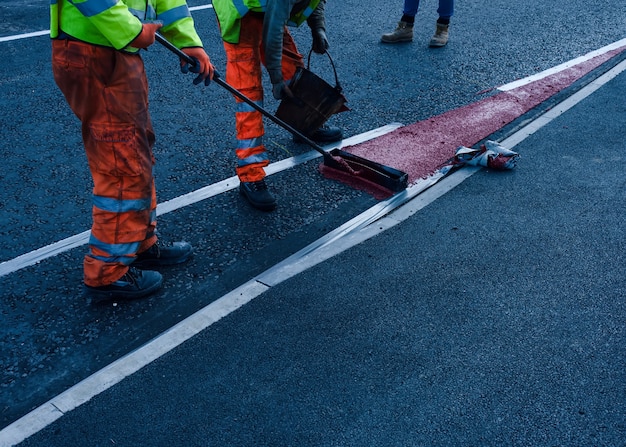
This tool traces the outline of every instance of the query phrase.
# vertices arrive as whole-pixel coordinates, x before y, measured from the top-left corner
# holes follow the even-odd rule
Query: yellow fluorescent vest
[[[250,11],[257,12],[264,12],[266,3],[270,0],[213,0],[212,3],[219,21],[222,38],[224,41],[235,44],[239,43],[240,27],[240,20],[244,15]],[[307,8],[300,13],[289,18],[288,26],[299,26],[309,17],[318,5],[320,0],[311,0]]]
[[[92,44],[106,46],[125,51],[136,52],[136,48],[128,47],[129,43],[140,34],[142,27],[142,21],[160,20],[164,25],[159,31],[178,48],[193,47],[201,47],[202,43],[194,27],[194,23],[185,0],[50,0],[50,38],[58,38],[61,31],[76,39]]]

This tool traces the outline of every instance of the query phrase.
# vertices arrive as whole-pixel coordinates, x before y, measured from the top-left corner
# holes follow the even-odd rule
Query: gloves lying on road
[[[459,164],[464,164],[476,166],[483,166],[501,170],[512,169],[515,167],[519,154],[504,147],[494,141],[489,140],[482,144],[479,149],[468,148],[463,146],[457,148],[455,156],[455,162]]]

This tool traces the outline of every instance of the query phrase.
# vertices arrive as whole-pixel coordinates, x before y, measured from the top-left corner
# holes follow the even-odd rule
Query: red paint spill
[[[376,139],[342,149],[353,154],[407,172],[410,183],[432,174],[444,163],[453,157],[455,149],[460,146],[471,147],[568,86],[606,61],[625,50],[626,46],[606,53],[537,81],[445,113],[398,129]],[[351,185],[350,178],[337,179]]]

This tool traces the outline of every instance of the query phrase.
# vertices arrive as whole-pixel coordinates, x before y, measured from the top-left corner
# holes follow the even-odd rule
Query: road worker
[[[212,4],[218,19],[227,59],[226,72],[226,82],[260,105],[263,105],[262,64],[267,68],[273,88],[273,97],[278,100],[293,96],[287,85],[299,66],[304,66],[302,57],[286,25],[298,26],[306,21],[312,31],[312,49],[317,53],[325,53],[329,45],[326,33],[324,13],[325,0],[275,0],[271,1],[251,0],[214,0]],[[236,153],[238,161],[236,172],[240,181],[240,191],[253,207],[265,211],[272,211],[276,206],[276,200],[266,187],[264,167],[270,163],[263,141],[264,130],[262,114],[236,97],[236,132],[237,144]],[[317,142],[331,142],[342,139],[342,131],[338,128],[325,125],[306,136]]]
[[[154,43],[157,30],[184,52],[199,62],[192,70],[199,74],[194,83],[209,82],[213,74],[213,67],[198,35],[185,0],[51,0],[52,67],[55,81],[72,110],[82,123],[82,137],[94,185],[93,191],[92,224],[88,253],[84,259],[84,282],[87,296],[94,302],[140,298],[155,292],[162,284],[160,272],[140,268],[178,264],[188,260],[193,250],[187,242],[161,243],[156,236],[156,195],[153,177],[154,157],[152,151],[155,139],[148,108],[148,87],[143,61],[138,52]],[[181,69],[187,71],[190,67],[181,60]]]

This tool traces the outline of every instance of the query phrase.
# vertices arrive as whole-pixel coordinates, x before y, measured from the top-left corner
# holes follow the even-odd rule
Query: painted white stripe
[[[40,262],[44,260],[88,243],[90,231],[89,230],[43,247],[4,262],[0,263],[0,277],[4,276]],[[234,176],[221,181],[157,205],[157,215],[159,216],[212,197],[235,188],[239,185],[238,177]],[[358,144],[393,131],[403,124],[397,123],[393,123],[343,140],[339,144],[323,146],[323,150],[330,150],[336,147],[343,147]],[[266,169],[266,174],[270,175],[285,170],[321,156],[319,152],[315,150],[271,164]]]
[[[170,329],[141,348],[121,358],[62,393],[7,427],[0,432],[0,447],[7,447],[20,443],[28,437],[44,428],[67,413],[129,376],[227,315],[233,312],[268,289],[255,281],[250,281],[217,300]]]
[[[45,35],[49,35],[50,31],[51,30],[43,30],[45,31],[41,31],[9,36],[0,37],[0,42],[5,42],[15,40],[23,39]]]
[[[0,37],[0,42],[5,42],[15,40],[26,39],[28,38],[41,36],[50,34],[50,29],[46,30],[15,35],[10,36]],[[202,5],[193,7],[188,7],[191,12],[205,9],[209,9],[213,7],[211,3],[206,5]]]
[[[271,285],[275,285],[400,223],[446,193],[481,169],[480,167],[467,167],[453,173],[439,181],[438,175],[415,183],[406,190],[378,204],[300,251],[197,312],[135,351],[121,358],[29,413],[0,432],[0,447],[15,445],[41,430],[69,411],[76,408],[181,344],[269,289]],[[506,147],[513,147],[594,92],[626,69],[626,60],[561,103],[552,111],[535,120],[501,142]]]
[[[501,142],[503,146],[511,148],[518,144],[518,143],[534,133],[542,127],[565,112],[600,88],[625,70],[626,70],[626,61],[623,61],[580,90],[557,105],[522,129]]]
[[[189,7],[189,10],[193,12],[194,11],[202,10],[205,9],[209,9],[213,8],[213,5],[211,4],[207,4],[205,5],[196,6],[192,7]]]
[[[321,262],[344,251],[400,222],[410,216],[405,214],[403,219],[388,220],[384,218],[434,185],[442,179],[443,175],[438,172],[428,178],[420,180],[405,190],[377,204],[301,250],[258,276],[257,280],[268,286],[272,287]],[[464,174],[478,170],[465,169]],[[451,175],[447,178],[457,178],[460,177]],[[446,187],[437,189],[447,191]]]
[[[541,79],[569,68],[598,56],[619,48],[626,46],[626,38],[614,43],[588,53],[584,55],[539,73],[498,87],[497,89],[501,91],[508,91]]]

